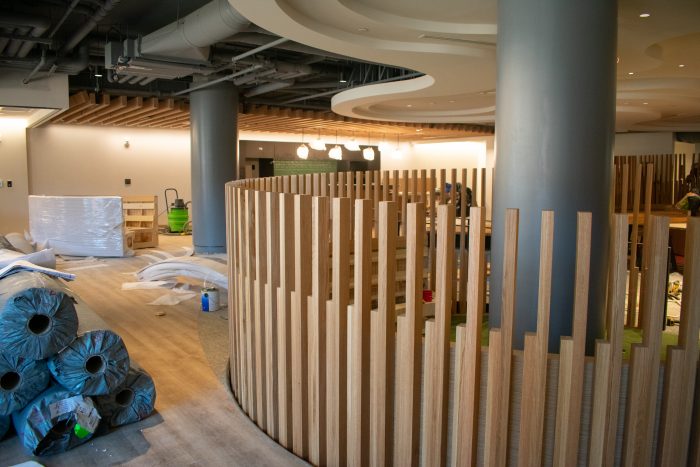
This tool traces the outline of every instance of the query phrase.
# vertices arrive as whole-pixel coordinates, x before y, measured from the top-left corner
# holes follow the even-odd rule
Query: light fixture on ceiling
[[[353,136],[350,140],[345,143],[344,142],[344,147],[349,151],[359,151],[360,149],[359,145],[356,141],[354,134],[354,130],[353,132]]]
[[[362,154],[363,154],[363,158],[368,161],[373,161],[375,157],[375,153],[374,149],[370,146],[370,140],[371,136],[369,132],[368,133],[368,143],[367,141],[368,146],[367,147],[363,149]]]
[[[397,134],[397,143],[396,147],[392,153],[392,158],[395,159],[401,159],[403,158],[403,154],[400,148],[400,143],[399,139],[400,137],[398,133]]]
[[[381,152],[387,152],[392,149],[391,145],[387,142],[384,134],[384,137],[382,141],[378,144],[378,150]]]
[[[356,30],[358,30],[358,32],[367,32],[370,30],[366,27],[360,27]]]
[[[647,18],[651,16],[650,13],[646,12],[644,12],[639,15],[640,18]]]
[[[309,149],[304,143],[304,132],[302,128],[302,141],[301,145],[297,147],[296,152],[297,156],[301,159],[307,159],[309,154]]]
[[[633,72],[629,72],[626,74],[631,75],[629,76],[636,74]]]
[[[648,105],[648,102],[643,102],[643,105]]]
[[[125,138],[123,144],[124,148],[128,148],[130,147],[130,143],[128,139],[129,138]]]
[[[683,68],[687,65],[683,64],[679,64],[678,66],[679,68]]]
[[[328,155],[331,159],[338,160],[342,160],[342,151],[341,147],[337,144],[337,130],[336,132],[336,143],[334,147],[329,150]]]
[[[408,108],[410,108],[414,105],[410,104],[407,104],[406,107]]]
[[[310,143],[309,145],[311,149],[323,151],[324,150],[326,150],[326,146],[324,141],[321,138],[320,134],[320,130],[319,128],[318,137],[318,138]]]
[[[347,83],[347,79],[346,81],[343,71],[341,70],[340,72],[339,83]]]

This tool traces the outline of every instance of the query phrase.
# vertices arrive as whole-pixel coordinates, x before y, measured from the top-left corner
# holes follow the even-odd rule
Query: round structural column
[[[498,69],[496,123],[497,158],[495,167],[490,310],[490,326],[499,326],[501,314],[505,209],[518,208],[520,212],[514,346],[522,349],[525,332],[536,331],[541,210],[555,210],[555,221],[549,350],[558,352],[560,335],[570,335],[573,309],[577,211],[591,211],[593,223],[588,325],[589,352],[593,339],[602,335],[606,287],[613,142],[614,138],[617,5],[616,0],[499,0]]]
[[[196,253],[221,253],[226,251],[225,192],[225,183],[236,179],[237,157],[237,122],[238,90],[232,83],[224,82],[190,92],[192,213],[193,242]]]

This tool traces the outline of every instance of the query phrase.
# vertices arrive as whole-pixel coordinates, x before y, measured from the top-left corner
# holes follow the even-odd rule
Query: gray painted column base
[[[494,190],[490,326],[500,326],[503,265],[504,217],[506,208],[520,208],[519,248],[514,337],[514,347],[523,348],[525,332],[536,331],[541,210],[555,210],[555,223],[549,345],[550,351],[558,351],[560,335],[570,335],[573,309],[577,211],[592,211],[593,229],[588,324],[588,349],[590,354],[594,338],[601,337],[604,323],[614,126],[617,2],[612,0],[565,1],[557,0],[501,0],[499,4],[498,71],[496,119],[497,154]]]

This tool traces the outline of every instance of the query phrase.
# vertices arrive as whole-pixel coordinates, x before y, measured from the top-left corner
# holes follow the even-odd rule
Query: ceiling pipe
[[[176,92],[171,95],[173,97],[185,94],[201,89],[211,86],[218,83],[233,79],[240,76],[250,73],[258,69],[262,68],[262,65],[255,65],[226,76],[186,89],[182,91]]]
[[[39,37],[49,28],[51,23],[47,18],[6,11],[0,11],[0,25],[11,30],[16,28],[21,31],[15,31],[21,35],[28,35],[34,37]],[[25,57],[34,46],[35,44],[32,42],[15,41],[13,40],[8,47],[7,55],[16,56],[21,58]]]
[[[275,40],[265,44],[243,53],[233,57],[231,62],[235,63],[247,57],[251,56],[260,52],[284,43],[289,40],[285,38],[281,38],[276,40]]]
[[[208,61],[211,45],[244,30],[249,26],[250,22],[234,9],[227,0],[214,0],[181,19],[143,37],[140,44],[140,53],[144,55],[167,57],[175,57],[203,61]]]
[[[59,55],[63,55],[74,49],[76,45],[82,41],[97,25],[98,22],[105,18],[110,11],[118,4],[120,3],[120,0],[105,0],[102,6],[98,7],[97,11],[84,23],[82,27],[71,36],[61,48],[59,51]]]
[[[74,0],[68,7],[65,13],[52,29],[48,35],[49,38],[53,38],[53,37],[58,30],[63,24],[81,0]]]
[[[23,84],[28,84],[31,80],[45,64],[46,62],[46,53],[45,48],[42,52],[41,59],[27,77],[23,80]]]
[[[282,81],[266,83],[256,87],[245,93],[244,96],[248,98],[275,91],[281,89],[286,88],[294,84],[293,79],[288,81]]]

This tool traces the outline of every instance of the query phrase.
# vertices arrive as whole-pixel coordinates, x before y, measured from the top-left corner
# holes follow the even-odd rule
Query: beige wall
[[[674,152],[674,135],[670,132],[649,132],[647,133],[617,133],[615,136],[614,147],[613,151],[615,155],[642,155],[669,154]]]
[[[176,187],[181,197],[187,201],[191,200],[190,163],[190,130],[159,130],[60,125],[50,125],[45,127],[28,130],[28,140],[30,193],[48,195],[158,195],[160,212],[166,211],[162,193],[166,187]],[[131,186],[125,186],[124,178],[131,178]],[[164,215],[159,219],[162,224],[166,222]],[[128,139],[129,147],[124,146]]]
[[[0,177],[2,184],[0,191],[0,234],[12,232],[23,232],[28,229],[28,209],[27,202],[28,190],[26,136],[25,121],[20,120],[0,118]],[[12,188],[7,187],[7,180],[11,180],[13,184]]]

